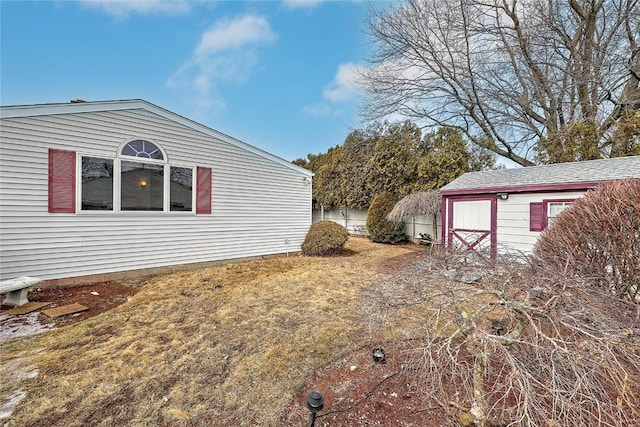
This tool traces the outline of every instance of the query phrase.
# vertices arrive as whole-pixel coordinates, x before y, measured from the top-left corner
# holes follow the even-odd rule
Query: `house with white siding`
[[[466,173],[442,188],[442,242],[450,247],[456,246],[469,249],[489,251],[494,258],[499,253],[531,253],[540,234],[557,215],[575,200],[601,183],[629,178],[640,178],[640,156],[626,157],[547,165],[521,168],[474,172]]]
[[[0,281],[22,276],[35,276],[46,280],[79,277],[179,265],[248,258],[299,251],[312,220],[311,189],[312,173],[283,159],[143,100],[125,100],[1,107],[0,112]]]

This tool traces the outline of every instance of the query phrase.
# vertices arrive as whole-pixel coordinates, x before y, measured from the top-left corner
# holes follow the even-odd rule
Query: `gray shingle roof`
[[[627,178],[640,178],[640,156],[633,156],[568,163],[551,164],[538,166],[498,170],[474,172],[467,173],[456,179],[442,188],[441,192],[472,190],[505,190],[509,189],[516,190],[523,187],[561,186],[563,184],[596,183]]]

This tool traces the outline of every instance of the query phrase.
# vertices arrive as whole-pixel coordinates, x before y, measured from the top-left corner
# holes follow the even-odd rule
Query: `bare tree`
[[[565,158],[558,154],[571,149],[577,159],[613,155],[625,155],[624,143],[613,144],[615,129],[620,120],[640,110],[640,2],[636,0],[408,0],[387,9],[372,11],[369,26],[374,48],[371,58],[372,65],[363,75],[363,86],[369,96],[365,116],[376,118],[394,113],[420,120],[427,125],[444,125],[459,128],[476,144],[523,165]],[[563,129],[581,122],[593,129],[587,144],[579,147],[567,147],[574,142]],[[549,137],[560,143],[538,144]]]
[[[411,371],[414,391],[440,404],[452,417],[465,426],[622,426],[634,425],[640,417],[640,319],[638,306],[621,300],[612,294],[577,282],[566,281],[522,265],[513,267],[513,262],[490,264],[468,251],[463,253],[442,253],[416,261],[405,272],[379,284],[368,300],[372,331],[401,340],[411,340],[412,346],[404,368]]]

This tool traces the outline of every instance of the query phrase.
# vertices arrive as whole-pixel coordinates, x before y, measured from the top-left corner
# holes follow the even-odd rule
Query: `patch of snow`
[[[19,383],[27,379],[37,378],[40,372],[32,365],[26,364],[30,358],[16,358],[8,361],[0,366],[0,372],[2,372],[3,380],[7,383]],[[10,418],[16,406],[27,396],[27,392],[19,389],[7,395],[0,396],[0,419]]]
[[[22,390],[16,390],[12,394],[8,396],[8,400],[0,404],[0,419],[9,418],[12,414],[14,409],[20,401],[22,401],[28,393]]]
[[[13,338],[28,336],[43,332],[54,327],[54,324],[43,324],[38,320],[39,312],[33,312],[24,315],[8,316],[0,317],[0,342],[3,342]]]

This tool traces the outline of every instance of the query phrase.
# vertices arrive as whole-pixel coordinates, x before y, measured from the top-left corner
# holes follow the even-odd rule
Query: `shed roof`
[[[69,103],[59,103],[11,106],[1,106],[0,111],[0,118],[9,118],[64,114],[71,114],[91,112],[141,109],[154,113],[205,134],[233,145],[290,168],[307,176],[313,176],[312,172],[296,165],[291,162],[218,131],[196,122],[178,114],[155,105],[147,101],[139,99],[129,99],[127,100],[93,101],[89,102],[81,101],[73,101]]]
[[[445,195],[483,193],[537,191],[569,189],[583,189],[592,187],[603,182],[629,178],[640,178],[640,156],[631,156],[569,163],[563,163],[508,169],[473,172],[466,173],[443,187],[440,191]]]

